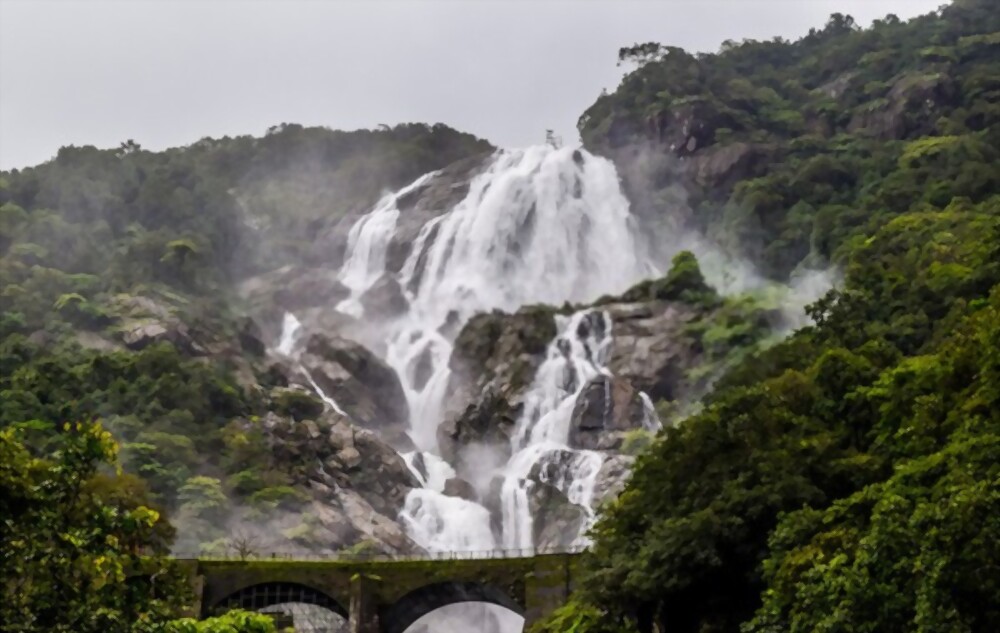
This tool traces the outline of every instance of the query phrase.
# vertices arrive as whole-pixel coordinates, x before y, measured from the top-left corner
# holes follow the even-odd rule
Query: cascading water
[[[450,376],[448,364],[458,330],[475,313],[497,309],[511,311],[531,303],[587,302],[605,294],[618,293],[656,272],[645,257],[613,165],[580,149],[540,146],[517,151],[498,151],[484,171],[473,178],[462,202],[422,227],[397,278],[409,301],[409,312],[385,326],[386,361],[399,375],[410,409],[410,435],[418,451],[403,456],[424,487],[410,492],[400,517],[413,540],[428,549],[454,551],[533,546],[528,494],[533,469],[541,482],[557,487],[572,501],[589,509],[594,480],[602,462],[600,453],[568,449],[569,420],[576,395],[589,379],[606,372],[603,356],[611,339],[610,319],[601,312],[584,312],[559,319],[559,334],[529,393],[524,417],[518,424],[512,459],[502,470],[503,529],[499,542],[491,531],[489,512],[477,503],[442,494],[445,480],[455,472],[437,456],[437,429]],[[396,194],[386,196],[350,230],[347,256],[339,277],[352,293],[336,309],[363,317],[359,296],[385,272],[385,254],[399,218],[397,197],[426,183],[431,173]]]
[[[351,295],[338,304],[336,310],[359,318],[363,310],[359,300],[360,295],[374,284],[385,271],[386,265],[386,253],[389,242],[393,235],[400,212],[397,205],[398,199],[426,184],[436,173],[432,172],[422,176],[412,183],[397,192],[384,195],[378,202],[373,210],[358,220],[349,231],[347,249],[344,264],[340,271],[339,280],[351,291]]]
[[[528,496],[533,484],[529,477],[535,470],[539,480],[560,490],[570,501],[583,507],[593,516],[592,502],[594,483],[603,461],[601,454],[594,451],[574,450],[568,446],[572,413],[577,397],[590,380],[600,375],[611,375],[605,365],[611,340],[611,320],[608,313],[585,309],[568,317],[556,315],[558,334],[548,347],[546,359],[539,368],[525,399],[524,411],[517,425],[512,442],[513,456],[505,469],[501,497],[503,517],[503,543],[505,548],[521,549],[533,546],[532,522]]]
[[[654,271],[646,263],[633,230],[628,203],[621,192],[613,164],[580,150],[542,146],[520,151],[499,153],[485,171],[472,180],[468,194],[457,206],[422,230],[404,267],[401,284],[410,293],[411,309],[388,346],[387,360],[401,376],[411,413],[412,439],[422,451],[437,450],[436,429],[441,420],[441,406],[448,381],[452,341],[445,332],[454,332],[475,313],[497,309],[512,311],[526,304],[591,300],[603,294],[623,290]],[[432,370],[428,379],[418,374],[416,364],[429,357]]]
[[[302,324],[294,314],[286,312],[283,318],[282,330],[276,350],[285,356],[296,357],[295,346],[299,339],[302,328]],[[322,390],[304,366],[299,363],[298,368],[303,374],[314,390],[328,406],[341,415],[346,415],[345,411],[340,407],[336,401]]]

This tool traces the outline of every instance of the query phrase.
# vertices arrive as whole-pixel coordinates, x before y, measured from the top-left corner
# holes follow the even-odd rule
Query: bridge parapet
[[[283,602],[301,601],[319,604],[349,618],[351,633],[401,633],[419,617],[439,607],[461,602],[480,601],[497,604],[523,615],[529,624],[565,603],[572,589],[579,556],[576,551],[540,554],[531,549],[532,556],[512,556],[509,550],[487,552],[465,552],[416,556],[344,557],[331,560],[268,558],[240,559],[191,559],[180,561],[188,568],[196,594],[200,596],[199,613],[203,617],[243,605],[258,609]]]

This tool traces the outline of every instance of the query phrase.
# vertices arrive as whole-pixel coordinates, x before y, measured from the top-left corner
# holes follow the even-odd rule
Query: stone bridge
[[[491,603],[507,608],[525,617],[527,627],[566,602],[572,588],[579,556],[573,552],[520,557],[400,559],[396,560],[289,560],[275,559],[229,560],[190,559],[179,561],[188,573],[197,598],[196,608],[201,618],[236,608],[256,610],[280,603],[299,602],[323,606],[348,619],[350,633],[402,633],[423,615],[446,605],[473,601]]]

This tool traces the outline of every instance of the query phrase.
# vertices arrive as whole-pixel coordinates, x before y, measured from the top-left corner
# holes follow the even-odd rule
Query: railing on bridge
[[[469,550],[442,552],[432,552],[397,554],[374,552],[318,552],[300,551],[197,553],[175,553],[173,557],[179,559],[197,559],[203,561],[252,561],[279,560],[337,561],[350,562],[409,561],[458,560],[476,560],[526,558],[543,555],[562,554],[577,554],[586,550],[586,546],[570,546],[568,547],[547,547],[512,549]]]

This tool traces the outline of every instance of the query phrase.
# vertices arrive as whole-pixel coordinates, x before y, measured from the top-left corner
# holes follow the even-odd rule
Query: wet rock
[[[378,430],[389,441],[402,445],[408,443],[407,429],[409,412],[405,394],[396,373],[382,361],[359,343],[343,338],[313,334],[307,341],[301,360],[302,365],[323,392],[332,399],[355,421],[367,428]]]
[[[453,462],[460,446],[473,442],[493,445],[509,451],[509,440],[522,407],[521,398],[543,360],[548,344],[557,333],[552,308],[531,306],[510,315],[497,311],[477,315],[468,321],[459,334],[449,364],[451,374],[444,405],[445,419],[438,431],[439,448],[446,459]]]
[[[408,308],[408,302],[398,282],[394,277],[384,274],[359,298],[366,318],[391,318],[396,317],[406,312]]]
[[[476,403],[468,406],[465,411],[447,418],[437,428],[437,438],[442,457],[450,463],[459,463],[462,449],[472,444],[492,446],[504,455],[504,460],[510,456],[510,440],[513,434],[520,411],[520,406],[514,405],[504,396],[496,392],[493,387],[488,387],[482,398]]]
[[[400,211],[394,234],[387,248],[386,257],[386,269],[390,272],[399,272],[409,256],[420,231],[429,221],[449,211],[467,195],[471,178],[482,169],[488,157],[488,154],[479,154],[456,162],[441,170],[423,186],[398,199],[397,206]],[[414,276],[414,283],[418,282],[424,266],[418,262],[417,272]],[[425,240],[425,245],[433,245],[434,235]]]
[[[476,502],[478,498],[476,491],[472,484],[463,479],[457,478],[450,478],[445,482],[443,494],[450,496],[462,498],[471,501]]]
[[[533,535],[535,546],[540,549],[558,550],[570,546],[579,534],[589,516],[587,510],[579,505],[571,503],[567,497],[554,486],[540,482],[533,482],[528,491],[529,506],[533,519]]]
[[[630,475],[635,458],[627,455],[614,454],[606,457],[595,480],[593,503],[595,508],[619,495],[624,488]]]
[[[652,400],[674,400],[689,393],[687,370],[700,364],[702,350],[698,340],[685,331],[686,326],[700,315],[697,309],[682,303],[652,301],[635,304],[613,304],[604,306],[614,321],[614,335],[608,367],[614,376],[627,382],[636,389],[647,393]]]
[[[642,428],[646,417],[645,406],[638,391],[626,380],[605,376],[599,376],[587,384],[578,396],[573,411],[570,424],[570,447],[594,450],[614,450],[620,448],[626,431]]]

